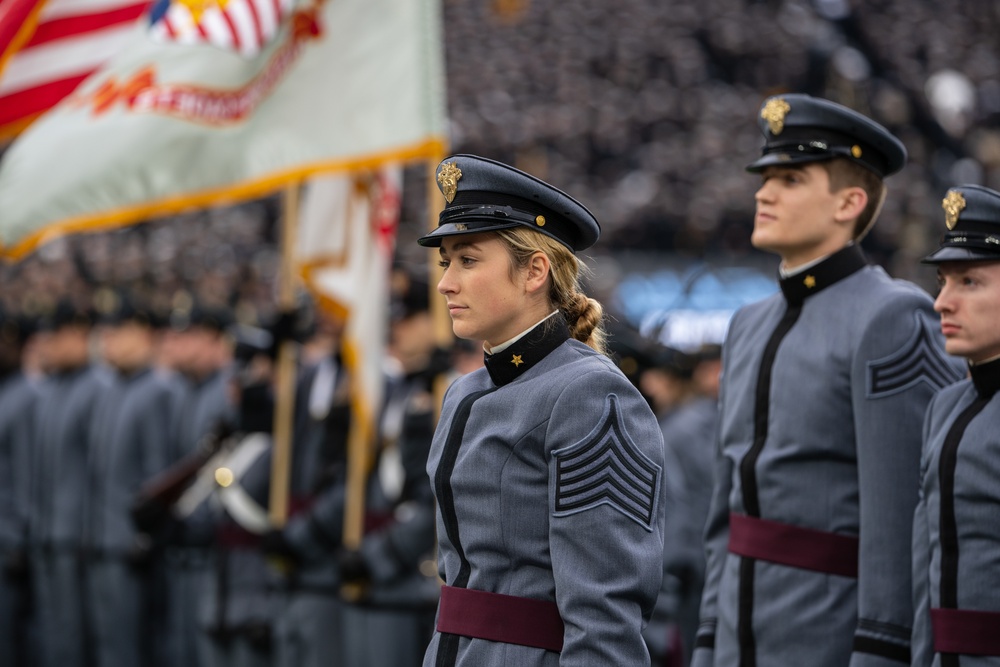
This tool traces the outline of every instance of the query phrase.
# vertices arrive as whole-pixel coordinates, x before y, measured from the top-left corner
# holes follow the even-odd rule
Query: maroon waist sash
[[[728,550],[734,554],[807,570],[853,578],[858,577],[858,557],[859,541],[857,537],[833,533],[732,513],[730,517],[730,532]]]
[[[437,628],[439,632],[526,646],[558,652],[562,649],[564,628],[557,605],[553,602],[453,587],[444,585],[441,590]]]
[[[954,609],[932,608],[931,612],[935,652],[987,656],[1000,656],[1000,613],[996,612]]]

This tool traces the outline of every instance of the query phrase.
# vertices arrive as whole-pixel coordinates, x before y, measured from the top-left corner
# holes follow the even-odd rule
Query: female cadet
[[[423,660],[426,666],[649,665],[649,659],[640,632],[651,611],[662,575],[663,510],[662,437],[648,404],[602,352],[601,306],[578,290],[579,263],[573,253],[595,243],[601,230],[590,212],[560,190],[506,165],[472,155],[456,155],[439,164],[436,178],[447,203],[436,230],[418,240],[421,245],[439,247],[444,273],[437,290],[445,297],[457,337],[485,341],[485,367],[458,379],[446,394],[427,467],[438,505],[439,573],[444,580],[435,633]]]
[[[1000,193],[979,186],[967,185],[951,189],[943,202],[948,230],[939,249],[923,261],[937,265],[940,292],[935,302],[947,352],[968,359],[970,377],[939,392],[929,405],[925,422],[920,501],[914,517],[914,562],[915,614],[912,659],[914,667],[1000,667],[1000,522],[996,519],[1000,500],[1000,398],[996,395],[1000,386]]]

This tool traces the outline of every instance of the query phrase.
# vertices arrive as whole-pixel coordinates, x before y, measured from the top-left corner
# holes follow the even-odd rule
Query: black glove
[[[126,555],[126,562],[131,569],[136,572],[144,572],[148,570],[153,561],[153,543],[149,535],[140,532],[136,536]]]
[[[366,586],[370,585],[372,577],[371,571],[364,556],[359,550],[349,549],[343,549],[338,552],[337,557],[338,568],[342,582],[346,584],[351,583]]]
[[[294,545],[289,542],[284,532],[279,529],[273,529],[262,535],[260,544],[260,548],[267,557],[274,558],[279,560],[286,564],[293,565],[297,565],[301,559],[301,555],[297,550]]]
[[[145,499],[134,504],[131,510],[131,518],[136,529],[141,532],[150,534],[159,532],[170,518],[170,507],[157,499]]]
[[[240,628],[240,633],[246,638],[247,642],[254,651],[261,654],[271,654],[273,643],[272,629],[268,624],[262,621],[250,621]]]
[[[27,583],[29,575],[29,560],[26,553],[23,549],[15,549],[7,553],[4,558],[2,565],[4,577],[10,582],[16,584]]]

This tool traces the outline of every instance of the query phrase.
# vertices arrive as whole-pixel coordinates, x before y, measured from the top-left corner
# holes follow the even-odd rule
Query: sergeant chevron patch
[[[661,482],[661,468],[645,456],[632,441],[625,429],[617,396],[611,394],[598,426],[580,442],[556,451],[555,486],[556,491],[554,516],[565,516],[603,505],[613,507],[651,532],[656,509],[659,486]]]
[[[900,350],[884,358],[868,362],[868,398],[875,398],[890,395],[908,389],[923,381],[934,389],[939,389],[950,384],[958,379],[953,370],[944,357],[944,353],[933,341],[933,335],[917,315],[917,325],[913,334]]]

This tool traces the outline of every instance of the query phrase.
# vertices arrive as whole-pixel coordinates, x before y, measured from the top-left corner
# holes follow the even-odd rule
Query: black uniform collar
[[[560,313],[541,322],[525,335],[501,352],[485,355],[485,366],[493,382],[498,386],[509,384],[535,365],[570,337],[569,330]]]
[[[780,288],[789,304],[795,306],[801,305],[806,298],[818,292],[867,266],[867,261],[862,251],[856,244],[852,244],[831,255],[812,267],[780,280]]]
[[[974,365],[970,364],[970,372],[973,383],[979,395],[983,397],[992,397],[1000,388],[1000,359],[995,359],[984,363]]]

